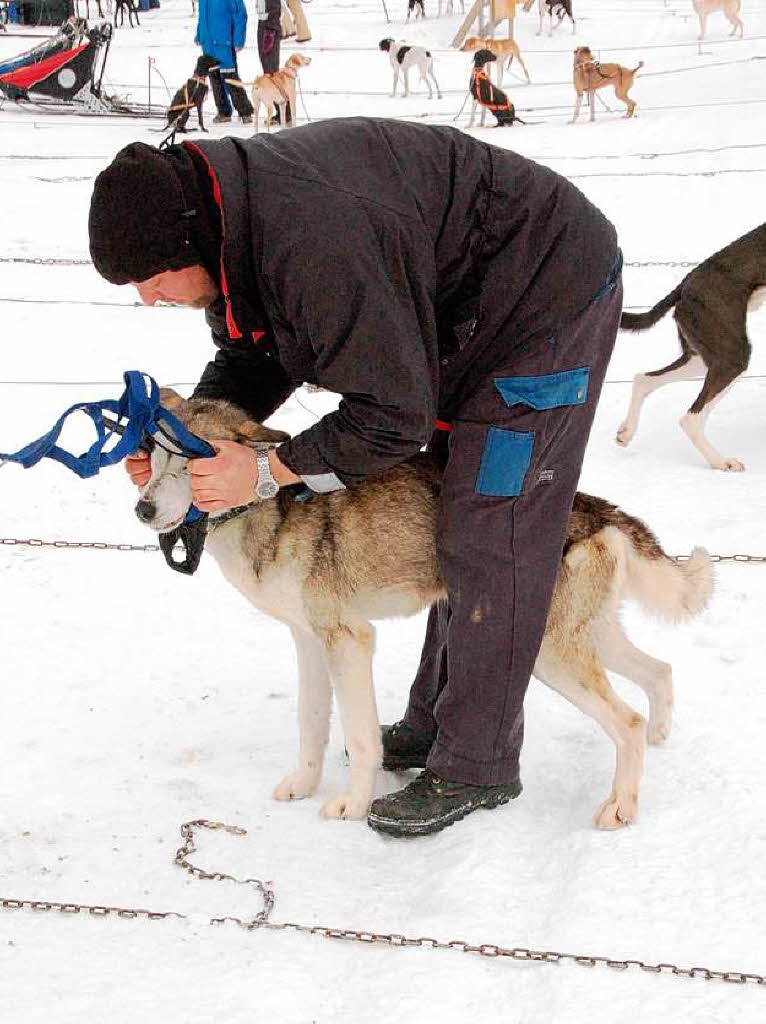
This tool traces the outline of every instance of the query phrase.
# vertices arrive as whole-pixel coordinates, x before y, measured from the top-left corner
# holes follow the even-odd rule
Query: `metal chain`
[[[450,950],[487,957],[555,964],[570,962],[589,968],[603,966],[622,971],[633,967],[652,974],[670,974],[693,979],[718,980],[736,984],[752,983],[766,986],[766,977],[758,973],[714,970],[704,967],[685,968],[666,962],[654,964],[635,959],[622,960],[604,956],[532,949],[524,947],[504,947],[494,943],[471,944],[463,940],[442,941],[431,937],[410,937],[397,933],[386,933],[321,925],[305,925],[294,922],[273,922],[269,920],[276,899],[271,884],[254,878],[240,879],[224,873],[205,871],[189,861],[189,855],[196,852],[194,829],[199,828],[224,831],[239,836],[247,834],[245,829],[203,819],[182,824],[181,833],[185,843],[176,851],[174,862],[198,878],[205,880],[222,880],[255,887],[263,898],[263,908],[251,919],[231,915],[209,919],[210,924],[232,923],[248,931],[261,928],[276,931],[291,931],[328,938],[399,947],[415,947]],[[85,913],[94,917],[114,916],[125,919],[165,920],[169,918],[188,919],[190,915],[175,911],[161,911],[137,908],[0,897],[0,910],[58,911],[67,914]]]
[[[92,265],[92,261],[85,259],[63,258],[18,257],[0,257],[0,263],[25,264],[44,265],[67,266],[79,266]]]
[[[48,541],[37,539],[0,538],[0,546],[29,546],[41,548],[62,548],[131,551],[156,551],[160,550],[159,546],[154,544],[137,545],[126,543],[115,543],[59,540],[55,541]],[[713,562],[761,563],[766,562],[766,555],[734,554],[712,554],[708,557]],[[672,560],[678,562],[688,561],[691,556],[687,554],[667,556]]]

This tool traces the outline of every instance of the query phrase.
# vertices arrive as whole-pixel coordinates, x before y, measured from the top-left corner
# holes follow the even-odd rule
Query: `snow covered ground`
[[[0,911],[0,1019],[14,1024],[148,1021],[228,1024],[405,1020],[604,1024],[630,1016],[642,1022],[756,1022],[766,1018],[764,987],[478,958],[459,953],[336,942],[288,933],[211,928],[206,918],[227,913],[247,916],[258,901],[227,883],[203,884],[172,866],[180,822],[200,816],[245,826],[246,838],[203,833],[196,860],[205,867],[272,880],[278,897],[273,919],[763,973],[766,829],[762,774],[766,705],[762,679],[766,567],[720,565],[714,601],[700,619],[676,629],[629,611],[626,620],[635,642],[674,665],[677,704],[674,731],[666,747],[648,751],[639,824],[619,833],[594,832],[589,819],[611,784],[614,748],[594,723],[536,682],[529,688],[522,796],[510,806],[413,843],[384,839],[362,823],[325,822],[315,811],[346,773],[341,732],[334,732],[319,796],[291,806],[271,801],[271,788],[291,765],[296,743],[295,664],[287,631],[247,607],[207,559],[193,580],[171,575],[158,554],[2,547],[0,551],[0,896],[182,910],[193,918],[159,923]],[[626,258],[625,301],[631,308],[651,305],[685,274],[683,267],[634,264],[694,263],[763,220],[766,167],[766,0],[743,0],[745,39],[732,41],[722,15],[712,16],[700,55],[690,0],[575,0],[578,29],[536,38],[537,18],[520,14],[515,29],[534,83],[509,85],[520,115],[541,124],[473,133],[524,153],[571,177],[617,224]],[[38,435],[72,402],[118,395],[122,371],[137,367],[187,393],[211,351],[199,313],[136,306],[134,293],[107,285],[89,268],[1,262],[9,258],[87,257],[86,215],[93,178],[121,146],[136,138],[157,142],[146,123],[21,110],[0,108],[0,450],[12,450]],[[612,439],[627,405],[632,374],[668,363],[678,351],[670,317],[645,336],[620,336],[596,420],[581,485],[646,519],[672,554],[702,543],[716,553],[766,553],[765,311],[749,320],[754,349],[750,371],[712,416],[710,435],[723,452],[745,460],[746,474],[710,471],[676,425],[696,385],[675,385],[651,398],[631,449],[618,449]],[[463,99],[470,58],[448,48],[460,15],[404,25],[405,0],[389,0],[390,26],[379,3],[318,0],[307,9],[315,38],[300,48],[314,59],[302,78],[306,107],[313,118],[358,113],[450,123]],[[120,468],[83,483],[57,465],[0,470],[0,537],[152,542],[131,512],[135,495]],[[118,30],[107,70],[110,90],[144,102],[149,56],[173,90],[190,74],[196,56],[189,0],[166,0],[134,30]],[[646,63],[632,91],[640,107],[632,122],[599,109],[596,123],[571,126],[571,48],[581,43],[625,64]],[[425,624],[422,618],[380,625],[376,669],[380,720],[391,721],[403,711]],[[389,97],[391,69],[376,43],[387,34],[432,47],[444,99]],[[300,394],[273,421],[296,431],[333,402],[326,394]],[[258,72],[251,5],[251,33],[239,67],[246,80]],[[0,59],[33,44],[13,28],[0,38]],[[645,712],[644,695],[616,679],[626,699]],[[381,772],[377,792],[393,790],[402,780]],[[167,96],[155,75],[151,98]]]

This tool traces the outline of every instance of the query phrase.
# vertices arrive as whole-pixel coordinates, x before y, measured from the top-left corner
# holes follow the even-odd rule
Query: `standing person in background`
[[[259,56],[264,74],[271,75],[279,70],[281,30],[281,0],[256,0],[256,8],[258,16],[257,42]],[[286,109],[286,121],[290,124],[292,112],[288,103]],[[279,123],[279,111],[272,117],[272,123]]]
[[[227,123],[231,121],[232,101],[243,124],[252,124],[253,108],[244,87],[232,84],[239,81],[236,53],[244,47],[247,24],[247,13],[243,0],[199,0],[199,15],[195,43],[201,47],[203,55],[216,59],[220,63],[211,69],[209,75],[214,99],[218,113],[213,119],[214,123]]]

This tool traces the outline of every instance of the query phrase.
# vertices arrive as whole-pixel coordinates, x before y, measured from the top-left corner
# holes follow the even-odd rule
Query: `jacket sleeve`
[[[247,22],[247,11],[243,0],[231,0],[232,30],[232,44],[235,49],[240,49],[245,45]]]
[[[296,202],[297,209],[314,211],[269,237],[276,239],[268,263],[270,291],[281,307],[275,323],[279,345],[291,343],[279,335],[288,324],[302,348],[309,344],[315,358],[316,382],[343,396],[338,409],[278,448],[278,457],[316,491],[334,490],[396,464],[416,453],[430,438],[436,416],[439,365],[434,310],[435,268],[433,250],[420,223],[328,189],[327,194],[309,205]],[[293,180],[293,191],[301,186]]]
[[[200,398],[225,399],[247,411],[257,422],[262,423],[290,396],[294,388],[279,360],[275,345],[265,339],[257,344],[249,345],[229,341],[215,316],[206,315],[211,328],[213,339],[218,348],[215,358],[208,363],[191,397]]]

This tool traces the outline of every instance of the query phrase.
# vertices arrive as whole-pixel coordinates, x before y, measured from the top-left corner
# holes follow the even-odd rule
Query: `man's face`
[[[141,282],[130,282],[136,287],[143,303],[152,307],[159,301],[198,309],[207,307],[219,296],[219,289],[206,270],[200,264],[178,270],[166,270]]]

